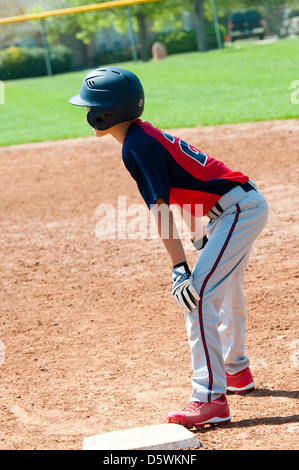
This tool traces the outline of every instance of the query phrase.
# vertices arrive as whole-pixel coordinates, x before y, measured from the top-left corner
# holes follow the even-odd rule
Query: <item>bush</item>
[[[157,41],[162,43],[166,46],[168,55],[178,53],[191,52],[199,50],[198,49],[196,36],[196,32],[194,30],[188,31],[182,30],[173,31],[164,33],[159,33],[155,38],[155,42]],[[208,23],[206,26],[206,32],[207,38],[208,48],[211,49],[217,48],[217,42],[215,30],[213,24]],[[226,31],[225,27],[223,25],[219,25],[222,42],[223,45]]]
[[[165,45],[167,50],[167,54],[171,55],[171,54],[188,52],[197,51],[197,44],[195,31],[176,30],[178,31],[172,31],[164,33],[158,33],[156,37],[154,42],[160,42]]]
[[[206,31],[208,46],[209,49],[214,49],[218,47],[215,29],[214,24],[208,23],[206,26]],[[226,33],[226,29],[224,25],[219,24],[219,27],[222,45],[224,45],[224,41]]]
[[[131,61],[132,59],[132,51],[131,47],[127,47],[129,48],[115,50],[105,51],[99,51],[93,56],[92,61],[92,65],[95,66],[99,66],[111,64],[121,62]]]
[[[73,67],[73,58],[71,49],[63,45],[58,45],[50,47],[50,56],[53,72],[53,74],[65,73],[71,71]]]
[[[34,47],[30,48],[24,47],[12,47],[0,51],[0,80],[5,80],[31,77],[42,76],[47,74],[44,49],[40,47]],[[72,70],[72,51],[65,46],[61,45],[50,46],[50,56],[53,74],[64,73]]]

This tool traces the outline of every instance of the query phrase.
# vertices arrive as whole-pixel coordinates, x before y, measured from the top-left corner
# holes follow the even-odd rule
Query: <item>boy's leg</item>
[[[267,207],[262,197],[252,196],[250,195],[247,200],[230,208],[218,219],[212,220],[208,226],[209,241],[201,254],[193,272],[193,282],[201,297],[198,308],[193,310],[191,314],[185,314],[187,329],[191,352],[194,375],[192,380],[193,390],[191,397],[192,401],[208,402],[216,399],[226,392],[226,386],[225,369],[218,326],[220,318],[219,314],[224,297],[226,288],[234,272],[245,257],[255,239],[263,229],[267,219]]]
[[[246,323],[246,313],[243,289],[243,285],[250,252],[249,250],[235,269],[228,282],[226,288],[223,302],[220,311],[220,316],[221,322],[218,328],[222,347],[222,351],[226,372],[229,374],[235,374],[243,370],[249,366],[249,359],[245,353]]]

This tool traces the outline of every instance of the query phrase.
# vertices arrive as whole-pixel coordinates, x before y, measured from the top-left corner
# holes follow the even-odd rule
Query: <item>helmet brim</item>
[[[78,106],[91,107],[92,105],[93,104],[86,100],[83,100],[80,94],[74,96],[69,99],[69,103]]]

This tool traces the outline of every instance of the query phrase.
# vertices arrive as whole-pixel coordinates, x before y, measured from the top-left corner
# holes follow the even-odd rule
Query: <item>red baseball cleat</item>
[[[229,409],[226,397],[223,394],[221,397],[210,402],[191,402],[184,408],[180,411],[174,411],[169,413],[167,417],[168,423],[179,424],[191,429],[194,425],[197,428],[204,428],[206,424],[217,425],[222,425],[230,422],[231,418]]]
[[[248,367],[238,373],[231,375],[230,375],[226,373],[227,387],[227,391],[232,392],[236,394],[245,394],[250,391],[254,390],[255,386],[251,372],[249,368],[250,367]]]

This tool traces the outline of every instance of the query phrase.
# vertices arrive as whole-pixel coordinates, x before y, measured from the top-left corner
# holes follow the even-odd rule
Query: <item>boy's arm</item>
[[[158,232],[161,239],[171,259],[172,265],[173,267],[181,263],[186,262],[186,258],[183,246],[176,227],[174,219],[173,213],[163,198],[159,198],[156,202],[156,205],[152,207],[151,212],[156,222]]]
[[[164,199],[160,198],[150,210],[153,215],[157,225],[158,232],[171,259],[172,265],[172,293],[177,304],[184,312],[191,313],[194,308],[196,308],[199,296],[192,283],[192,278],[190,270],[187,263],[185,254],[181,240],[177,231],[172,211],[171,210]]]

